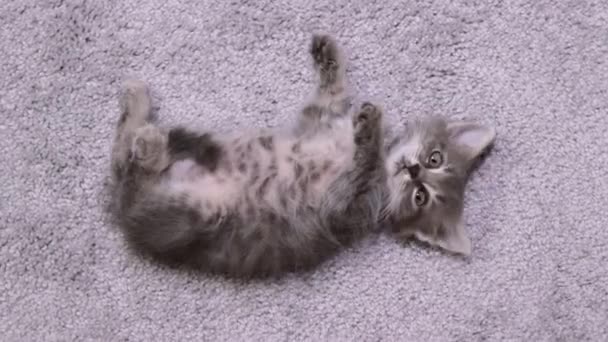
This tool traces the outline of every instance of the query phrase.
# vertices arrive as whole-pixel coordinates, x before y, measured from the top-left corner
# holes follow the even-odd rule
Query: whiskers
[[[406,179],[400,178],[402,179],[394,180],[388,184],[387,195],[386,194],[387,200],[381,210],[380,216],[383,220],[391,216],[396,213],[400,212],[401,205],[403,198],[407,185]]]
[[[395,171],[393,175],[393,177],[397,176],[400,173],[407,168],[407,164],[405,156],[404,156],[396,162],[395,167]]]

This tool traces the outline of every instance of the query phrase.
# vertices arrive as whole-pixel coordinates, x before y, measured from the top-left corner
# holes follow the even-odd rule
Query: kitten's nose
[[[408,167],[407,168],[408,171],[412,179],[416,179],[418,176],[420,171],[420,167],[419,164],[415,164]]]

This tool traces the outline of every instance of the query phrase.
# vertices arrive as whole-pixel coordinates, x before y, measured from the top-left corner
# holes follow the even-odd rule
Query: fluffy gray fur
[[[470,254],[471,244],[462,223],[463,197],[468,172],[479,155],[494,139],[495,133],[492,129],[468,122],[448,122],[439,118],[431,118],[406,126],[384,147],[381,110],[367,102],[359,108],[354,108],[344,80],[344,65],[335,42],[329,36],[313,36],[310,51],[319,79],[314,99],[303,108],[294,127],[272,131],[266,130],[228,135],[194,131],[184,128],[161,129],[150,122],[150,99],[146,85],[139,81],[128,81],[122,100],[123,111],[118,124],[112,159],[114,174],[114,207],[119,223],[134,246],[164,260],[174,261],[215,272],[241,277],[277,275],[283,272],[309,269],[387,220],[396,236],[401,239],[415,238],[455,253]]]
[[[319,79],[314,99],[302,109],[295,127],[272,131],[266,130],[228,135],[194,131],[184,128],[161,129],[150,122],[150,99],[146,85],[140,81],[127,81],[122,101],[122,114],[119,121],[112,157],[114,180],[114,209],[120,225],[133,245],[162,259],[184,263],[211,271],[239,277],[253,277],[275,275],[282,272],[308,269],[373,228],[381,212],[383,184],[382,131],[382,113],[376,106],[366,102],[359,108],[353,108],[344,79],[344,67],[336,43],[329,36],[313,36],[310,51]]]

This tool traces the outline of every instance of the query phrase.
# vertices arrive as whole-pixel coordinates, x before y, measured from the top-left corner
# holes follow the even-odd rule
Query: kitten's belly
[[[318,132],[314,136],[301,140],[290,138],[281,141],[277,146],[275,157],[278,162],[278,189],[273,193],[268,194],[268,203],[277,203],[277,197],[284,196],[286,191],[292,197],[291,201],[303,202],[308,206],[317,207],[331,185],[343,172],[352,167],[354,151],[354,144],[352,128],[352,122],[349,117],[334,123],[331,129]],[[298,193],[294,195],[292,189],[297,189]]]
[[[168,172],[168,179],[179,182],[190,182],[203,175],[203,169],[194,162],[196,161],[189,159],[184,160],[176,161],[170,168]]]
[[[240,211],[244,200],[257,207],[270,209],[279,213],[303,205],[316,207],[335,179],[352,166],[354,147],[352,124],[349,118],[333,124],[333,128],[318,132],[314,136],[301,139],[290,136],[273,135],[273,148],[261,146],[258,135],[247,139],[240,138],[238,143],[234,141],[225,141],[226,153],[223,161],[231,167],[220,166],[212,172],[190,160],[177,161],[169,169],[161,190],[188,200],[189,204],[208,212]],[[241,152],[249,145],[254,146],[246,155]],[[289,208],[284,207],[287,201]]]
[[[163,182],[161,191],[165,191],[167,195],[185,198],[189,204],[207,212],[213,212],[226,210],[231,206],[235,204],[243,187],[241,179],[235,178],[221,173],[211,172],[205,168],[197,164],[194,160],[187,159],[175,162],[170,168]]]

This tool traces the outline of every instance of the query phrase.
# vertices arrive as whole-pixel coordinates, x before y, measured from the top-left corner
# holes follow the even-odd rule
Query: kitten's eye
[[[423,206],[427,203],[428,199],[428,193],[427,193],[425,188],[421,186],[420,187],[416,189],[414,196],[415,204],[419,207]]]
[[[428,161],[428,166],[431,168],[437,168],[441,166],[443,162],[443,157],[440,151],[435,151],[429,156]]]

